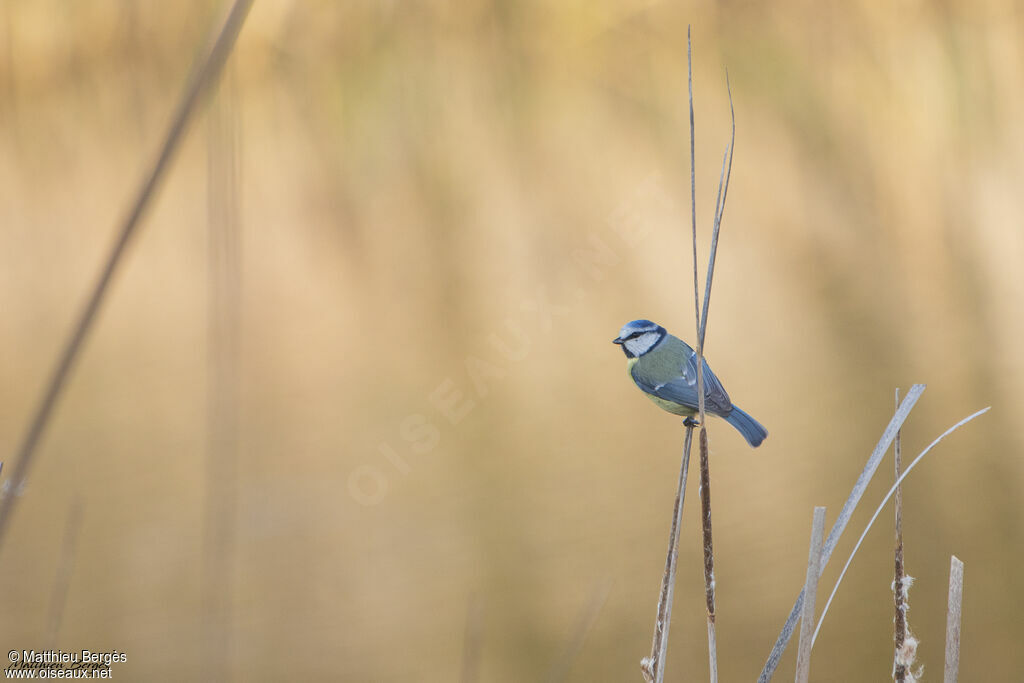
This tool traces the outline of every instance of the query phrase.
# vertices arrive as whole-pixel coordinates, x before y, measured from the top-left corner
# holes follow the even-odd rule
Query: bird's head
[[[621,346],[626,356],[630,358],[640,357],[651,350],[664,338],[667,333],[665,329],[652,321],[640,319],[629,322],[621,329],[618,337],[612,342]]]

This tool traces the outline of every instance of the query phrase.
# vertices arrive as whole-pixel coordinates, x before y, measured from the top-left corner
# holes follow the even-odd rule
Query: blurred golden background
[[[961,679],[1010,682],[1024,669],[1024,464],[1022,460],[1024,293],[1024,12],[1013,1],[928,3],[400,2],[374,2],[257,2],[245,26],[216,101],[197,118],[127,257],[46,435],[0,556],[0,643],[11,649],[122,650],[129,660],[112,671],[119,680],[548,681],[567,665],[566,681],[640,681],[639,661],[649,650],[684,430],[633,387],[613,338],[625,321],[646,316],[693,342],[685,31],[693,24],[698,208],[704,262],[717,180],[729,129],[724,67],[729,69],[737,118],[736,152],[712,299],[706,354],[734,400],[766,425],[771,437],[754,452],[720,420],[711,424],[721,680],[754,680],[803,582],[812,506],[827,505],[829,527],[893,411],[893,388],[930,385],[904,429],[905,463],[955,421],[988,404],[994,409],[944,442],[909,478],[903,494],[907,572],[916,577],[909,618],[928,681],[941,677],[949,555],[966,562]],[[12,454],[165,128],[199,48],[224,13],[220,4],[6,0],[0,16],[0,308],[3,312],[0,453]],[[868,536],[826,619],[812,658],[813,681],[887,680],[892,663],[892,508]],[[704,679],[707,667],[696,478],[685,508],[667,679]],[[893,478],[887,457],[822,579],[821,605],[853,543]],[[211,220],[220,205],[239,225],[225,272],[211,265]],[[588,612],[595,616],[576,657],[565,656]],[[227,345],[209,328],[219,311],[235,339]],[[775,680],[792,678],[794,641]],[[224,600],[210,600],[210,576],[223,578]],[[224,545],[209,543],[211,526],[224,531]]]

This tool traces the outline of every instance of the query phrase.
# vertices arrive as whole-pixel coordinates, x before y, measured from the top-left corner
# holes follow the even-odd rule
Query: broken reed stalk
[[[805,599],[803,605],[799,638],[795,682],[800,683],[807,683],[809,679],[810,657],[812,646],[812,631],[815,620],[815,600],[821,569],[821,555],[823,540],[826,508],[822,506],[814,507],[807,569],[804,590]]]
[[[679,533],[687,479],[693,429],[691,425],[687,429],[673,513],[666,564],[659,598],[655,628],[650,656],[642,659],[641,670],[646,683],[662,683],[664,679],[664,668],[666,657],[677,564]]]
[[[961,624],[961,617],[964,567],[963,562],[953,554],[951,558],[948,603],[945,653],[944,683],[956,683],[958,676]]]
[[[217,79],[235,43],[254,0],[236,0],[216,39],[192,74],[169,125],[165,138],[152,168],[144,177],[102,270],[66,342],[18,449],[11,478],[11,491],[0,499],[0,547],[9,527],[11,515],[26,481],[34,455],[56,405],[67,383],[71,370],[96,319],[114,275],[150,201],[164,176],[201,99]]]
[[[905,644],[907,629],[906,615],[907,607],[907,593],[904,589],[904,555],[902,525],[902,501],[901,486],[897,485],[894,497],[895,525],[895,540],[894,581],[893,586],[895,609],[894,628],[895,651],[894,656],[893,677],[896,683],[905,683],[908,666],[902,660],[901,654]],[[899,480],[902,468],[901,453],[901,429],[894,438],[894,457],[895,479]],[[899,388],[895,392],[895,405],[899,407]]]

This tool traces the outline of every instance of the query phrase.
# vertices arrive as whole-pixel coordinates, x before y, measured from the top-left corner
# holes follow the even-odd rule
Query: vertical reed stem
[[[904,588],[904,555],[902,525],[902,500],[901,485],[897,485],[894,497],[895,521],[895,567],[893,588],[894,592],[895,610],[894,626],[895,650],[893,677],[896,683],[905,683],[907,671],[907,666],[900,661],[899,655],[905,644],[907,630],[906,615],[907,606],[906,601],[906,592]],[[902,472],[901,449],[901,430],[896,433],[894,444],[895,478],[898,482]],[[895,390],[896,408],[899,408],[899,388]]]
[[[944,676],[944,683],[956,683],[958,676],[961,626],[961,618],[964,564],[954,554],[951,558],[948,603]]]
[[[700,467],[701,485],[700,489],[702,512],[702,530],[704,557],[704,572],[709,648],[709,658],[710,682],[716,683],[718,679],[717,662],[717,642],[715,628],[716,611],[715,606],[715,588],[713,542],[711,515],[711,493],[708,454],[708,444],[705,426],[702,421],[700,433]]]
[[[641,661],[641,670],[647,683],[661,683],[664,679],[664,669],[666,657],[677,564],[679,533],[687,479],[689,459],[691,450],[693,425],[687,425],[685,442],[673,512],[666,565],[659,597],[656,622],[651,654]]]

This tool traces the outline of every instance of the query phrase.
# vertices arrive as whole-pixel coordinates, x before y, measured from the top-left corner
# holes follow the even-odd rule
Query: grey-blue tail
[[[735,406],[733,408],[729,415],[725,419],[740,432],[752,447],[759,446],[768,434],[765,428],[747,413]]]

